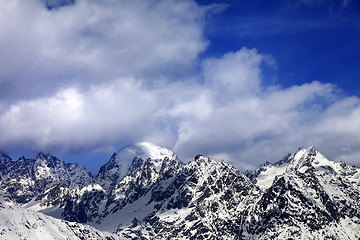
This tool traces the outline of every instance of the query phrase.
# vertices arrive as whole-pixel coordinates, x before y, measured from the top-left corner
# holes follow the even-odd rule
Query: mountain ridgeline
[[[17,211],[26,216],[32,213],[31,221],[43,219],[41,223],[32,223],[31,227],[46,225],[46,221],[59,223],[55,233],[62,233],[64,229],[70,229],[71,236],[90,239],[360,239],[360,168],[340,162],[330,161],[313,147],[300,149],[296,152],[275,163],[265,163],[254,171],[243,173],[225,161],[218,162],[198,154],[193,161],[182,163],[175,154],[168,150],[152,144],[143,142],[126,147],[113,154],[110,160],[101,168],[95,178],[84,168],[76,164],[64,162],[53,156],[41,153],[34,159],[27,159],[23,157],[16,161],[4,154],[0,154],[0,215],[8,221],[0,220],[0,239],[6,239],[17,231],[11,230],[11,220],[12,212]],[[19,230],[18,236],[27,235]]]

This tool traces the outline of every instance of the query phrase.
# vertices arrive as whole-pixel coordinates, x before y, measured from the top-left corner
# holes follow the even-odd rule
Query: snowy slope
[[[80,224],[56,219],[34,211],[13,206],[9,206],[0,202],[0,239],[6,240],[13,239],[50,240],[58,240],[69,239],[73,240],[80,239],[96,239],[113,240],[120,238],[112,234],[101,232],[89,226]]]
[[[249,212],[255,200],[260,197],[260,190],[242,173],[226,162],[217,162],[206,157],[198,155],[195,160],[183,165],[180,170],[158,181],[152,183],[142,196],[122,207],[112,209],[113,214],[109,215],[93,226],[100,229],[117,232],[123,239],[141,237],[145,239],[188,239],[195,238],[199,239],[208,237],[213,239],[220,235],[224,239],[233,239],[241,225],[241,216]]]
[[[329,160],[312,146],[308,148],[300,148],[295,154],[290,154],[280,161],[273,164],[269,163],[262,166],[251,174],[249,174],[251,178],[255,180],[257,186],[263,189],[269,188],[272,184],[275,178],[291,170],[299,171],[303,173],[309,169],[309,168],[313,168],[321,172],[327,169],[332,169],[335,173],[345,177],[349,181],[355,186],[360,187],[360,169],[346,164],[342,162],[334,162]]]
[[[122,208],[126,207],[146,194],[158,180],[167,178],[178,171],[180,163],[175,154],[168,150],[152,144],[142,142],[123,148],[118,152],[113,154],[111,158],[100,170],[95,179],[95,184],[88,187],[86,191],[78,191],[82,194],[74,194],[71,191],[71,197],[67,199],[62,216],[67,220],[75,221],[85,223],[90,223],[101,222],[110,215]],[[108,220],[110,225],[117,222]]]
[[[149,200],[149,193],[158,183],[162,184],[167,181],[179,172],[181,164],[173,153],[168,150],[153,145],[146,144],[146,146],[151,146],[152,149],[145,148],[144,151],[138,151],[139,155],[135,156],[131,165],[129,166],[127,175],[111,189],[108,190],[110,194],[103,212],[96,221],[97,228],[104,229],[108,231],[114,231],[121,225],[130,224],[134,217],[142,218],[153,211],[153,206],[145,210],[145,206]],[[149,156],[158,158],[149,158]],[[146,160],[141,159],[146,157]]]

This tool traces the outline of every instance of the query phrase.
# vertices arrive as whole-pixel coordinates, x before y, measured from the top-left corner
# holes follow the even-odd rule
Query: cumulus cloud
[[[232,54],[233,58],[229,61],[229,53],[215,61],[219,64],[223,61],[230,64],[218,69],[221,73],[213,72],[213,76],[223,77],[224,67],[230,71],[239,67],[245,76],[258,76],[253,78],[244,79],[240,76],[237,80],[243,82],[237,86],[244,94],[239,93],[236,88],[218,88],[224,79],[212,79],[213,82],[175,82],[156,88],[148,88],[141,82],[133,78],[121,79],[108,83],[94,86],[84,91],[74,88],[66,88],[59,91],[53,96],[15,103],[0,118],[0,128],[2,132],[0,144],[7,149],[22,147],[70,152],[79,149],[85,150],[104,149],[119,142],[132,142],[142,140],[150,140],[173,149],[182,158],[186,160],[190,159],[199,152],[218,158],[224,158],[243,168],[255,166],[266,160],[274,160],[290,151],[296,150],[300,146],[315,145],[335,159],[347,160],[359,150],[360,128],[358,120],[360,113],[360,100],[356,97],[343,98],[339,97],[335,86],[318,82],[312,82],[284,89],[277,86],[261,87],[261,60],[262,56],[253,50],[243,49]],[[251,51],[254,59],[248,59],[247,66],[257,62],[252,68],[242,68],[243,58],[247,56]],[[243,90],[247,84],[252,88],[254,80],[257,84],[257,91]],[[226,101],[220,101],[222,95],[226,95]],[[205,67],[202,76],[207,75]]]
[[[24,147],[35,149],[61,148],[60,151],[72,151],[78,148],[87,149],[101,147],[112,144],[117,141],[134,141],[142,136],[147,134],[148,128],[152,126],[154,120],[151,115],[157,105],[156,102],[155,94],[144,91],[139,87],[138,83],[131,79],[121,80],[91,88],[85,92],[70,88],[62,89],[53,96],[27,101],[23,101],[16,104],[12,105],[8,111],[0,117],[0,129],[2,129],[3,136],[0,140],[0,145],[6,148],[19,147],[19,145],[26,144]]]
[[[232,52],[226,54],[219,59],[207,59],[204,64],[204,74],[205,82],[210,85],[216,85],[216,87],[228,92],[240,94],[245,94],[249,93],[252,94],[258,92],[260,84],[260,75],[261,71],[259,66],[263,58],[263,56],[257,53],[255,49],[251,50],[244,48],[239,51],[234,53]]]
[[[66,84],[77,84],[82,86],[112,80],[121,76],[147,77],[147,81],[153,80],[160,77],[180,73],[191,66],[197,55],[206,48],[207,42],[204,38],[202,32],[204,18],[207,8],[198,6],[194,1],[152,1],[146,2],[137,0],[131,1],[92,1],[80,0],[71,5],[56,8],[50,11],[44,5],[43,1],[38,0],[20,1],[1,1],[0,28],[0,45],[1,53],[0,79],[1,99],[31,98],[44,94],[44,90],[48,91],[53,94]],[[51,2],[56,5],[59,1]]]
[[[334,85],[314,81],[286,88],[266,83],[263,70],[264,66],[276,69],[276,59],[245,47],[217,58],[200,59],[199,54],[208,46],[203,34],[203,25],[208,7],[201,7],[192,1],[84,1],[80,1],[64,6],[53,0],[54,7],[50,12],[43,1],[19,1],[2,1],[0,16],[0,48],[1,52],[0,79],[0,150],[11,151],[21,148],[58,153],[66,153],[96,151],[113,151],[116,144],[127,144],[137,141],[150,141],[172,149],[185,161],[200,153],[231,161],[242,169],[254,167],[267,160],[274,161],[301,146],[313,145],[333,159],[356,163],[355,159],[360,153],[360,99],[356,97],[346,97]]]
[[[360,130],[358,118],[359,98],[355,97],[341,97],[339,90],[336,86],[315,81],[283,89],[279,86],[264,86],[262,76],[262,65],[274,62],[268,60],[270,56],[263,56],[254,49],[244,48],[234,53],[228,53],[218,59],[205,60],[205,65],[203,75],[205,79],[204,89],[193,98],[181,103],[181,111],[170,112],[171,116],[182,120],[178,126],[178,138],[174,150],[191,155],[202,152],[217,158],[227,158],[242,168],[248,168],[250,163],[256,166],[266,160],[273,161],[291,151],[296,151],[297,147],[314,145],[335,160],[345,159],[350,153],[354,153],[359,145]],[[352,150],[347,153],[341,149],[350,145]]]

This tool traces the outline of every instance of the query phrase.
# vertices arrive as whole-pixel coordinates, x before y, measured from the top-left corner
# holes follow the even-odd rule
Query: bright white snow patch
[[[171,151],[165,148],[162,148],[158,146],[151,143],[145,142],[141,142],[134,145],[137,146],[141,148],[142,150],[142,154],[141,154],[136,157],[146,160],[147,158],[151,158],[152,162],[154,165],[157,171],[159,171],[161,167],[162,161],[166,156],[170,159],[176,158],[175,154]]]
[[[27,239],[38,240],[47,239],[52,240],[75,239],[104,239],[111,235],[114,239],[118,239],[118,237],[107,233],[101,232],[89,226],[77,223],[73,223],[56,219],[34,211],[13,206],[9,206],[0,202],[0,240],[17,239]]]
[[[279,166],[272,166],[263,172],[261,172],[259,176],[257,178],[256,185],[262,189],[268,189],[272,184],[276,176],[281,175],[286,171],[288,165],[286,164]]]
[[[140,142],[123,148],[117,153],[119,162],[121,166],[120,175],[120,179],[126,176],[128,170],[131,164],[135,157],[145,160],[150,157],[154,165],[157,171],[159,171],[161,167],[162,162],[166,156],[170,159],[176,159],[176,155],[171,151],[165,148],[160,147],[154,144],[146,142]]]
[[[190,214],[193,209],[194,208],[183,208],[179,209],[172,209],[162,213],[159,215],[158,215],[161,220],[167,222],[173,222],[178,220],[183,219],[188,215]]]

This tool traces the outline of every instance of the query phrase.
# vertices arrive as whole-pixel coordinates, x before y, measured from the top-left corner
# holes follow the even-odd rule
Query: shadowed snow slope
[[[77,223],[56,219],[37,212],[26,209],[8,205],[0,201],[0,239],[6,240],[13,239],[50,240],[59,240],[68,239],[77,240],[86,239],[93,240],[97,239],[112,240],[119,239],[119,237],[115,235],[99,231],[89,226]]]

